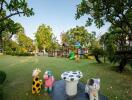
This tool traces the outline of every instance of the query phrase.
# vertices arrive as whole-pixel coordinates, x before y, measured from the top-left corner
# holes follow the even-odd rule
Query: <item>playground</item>
[[[83,73],[83,77],[79,80],[84,84],[86,84],[87,80],[88,79],[92,77],[99,78],[101,79],[100,93],[108,97],[109,99],[110,100],[127,100],[125,99],[130,100],[132,99],[132,81],[131,72],[127,71],[122,74],[113,71],[113,65],[108,63],[97,64],[95,60],[81,59],[80,58],[80,63],[76,63],[75,60],[70,60],[67,58],[50,57],[42,56],[21,57],[15,56],[9,56],[1,55],[0,58],[1,70],[5,71],[6,75],[7,73],[7,78],[4,83],[4,100],[51,100],[51,96],[47,96],[43,95],[44,94],[38,96],[34,95],[33,96],[31,91],[32,81],[32,70],[36,68],[36,67],[40,69],[41,69],[40,78],[41,79],[42,79],[44,72],[48,69],[52,71],[56,81],[59,80],[61,80],[61,74],[66,71],[72,70],[74,71],[79,70]],[[43,92],[43,87],[42,90]]]

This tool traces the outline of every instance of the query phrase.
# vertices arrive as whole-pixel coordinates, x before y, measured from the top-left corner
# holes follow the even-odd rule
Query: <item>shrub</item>
[[[3,85],[0,85],[0,100],[3,100]]]
[[[3,84],[4,80],[5,82],[6,77],[6,73],[2,71],[0,71],[0,84]]]
[[[3,100],[3,85],[2,85],[6,78],[6,73],[2,71],[0,71],[0,100]]]
[[[91,54],[84,54],[84,58],[86,59],[93,60],[94,58],[95,57]]]
[[[98,63],[102,63],[102,60],[101,62],[99,58],[104,56],[105,54],[105,52],[102,47],[95,47],[91,49],[91,54],[94,55],[95,58]]]
[[[6,51],[5,54],[15,56],[33,56],[35,55],[28,52],[24,52],[12,51]]]
[[[84,54],[84,58],[87,59],[88,59],[88,54]]]

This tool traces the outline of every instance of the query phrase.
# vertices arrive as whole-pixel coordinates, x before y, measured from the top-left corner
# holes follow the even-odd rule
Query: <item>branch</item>
[[[2,34],[2,33],[6,28],[7,27],[2,27],[0,30],[0,34]]]
[[[119,25],[118,23],[118,25],[114,23],[111,19],[106,16],[109,22],[115,26],[119,27],[119,29],[120,27],[123,32],[128,34],[128,32],[121,26],[123,25]],[[122,24],[122,23],[121,22],[121,24]]]
[[[15,12],[17,13],[13,13],[5,17],[0,19],[0,22],[4,21],[4,20],[9,18],[15,15],[25,13],[23,12]]]
[[[116,24],[109,18],[108,17],[106,14],[106,18],[110,21],[108,22],[112,22],[110,23],[116,26],[121,28],[121,29],[124,33],[128,33],[123,27],[121,24],[121,26]],[[106,13],[109,14],[110,14],[109,8],[110,10],[109,6],[109,3],[108,2],[106,3],[105,0],[104,1],[105,6],[106,5]],[[122,19],[118,14],[117,16],[120,20],[121,22],[122,20]],[[122,24],[122,22],[120,23]],[[127,21],[127,20],[126,19],[126,21]],[[129,23],[128,24],[129,26]],[[131,31],[132,31],[132,30],[131,29]]]
[[[7,40],[7,41],[11,39],[13,35],[13,33],[12,33]]]
[[[125,15],[123,16],[125,19],[123,22],[122,18],[118,15],[116,16],[119,18],[121,22],[121,26],[119,25],[118,25],[124,32],[128,34],[127,30],[126,32],[125,29],[123,27],[122,22],[126,23],[130,29],[132,33],[131,26],[127,20],[126,16]]]

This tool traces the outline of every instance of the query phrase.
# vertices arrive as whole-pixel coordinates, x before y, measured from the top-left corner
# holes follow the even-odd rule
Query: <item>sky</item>
[[[21,23],[25,30],[25,34],[33,39],[34,39],[34,34],[39,26],[39,25],[44,24],[48,25],[52,28],[53,32],[59,41],[60,41],[60,36],[61,32],[69,30],[71,28],[78,26],[84,26],[87,19],[87,16],[84,16],[77,20],[75,20],[76,6],[82,0],[27,0],[29,7],[33,8],[35,15],[30,17],[26,17],[20,16],[22,17],[17,16],[13,16],[12,19],[16,22],[17,22]],[[94,25],[90,26],[91,27],[86,27],[86,28],[88,31],[89,32],[95,31],[97,35],[98,36],[99,36],[107,31],[110,24],[108,23],[106,23],[106,25],[99,29]]]

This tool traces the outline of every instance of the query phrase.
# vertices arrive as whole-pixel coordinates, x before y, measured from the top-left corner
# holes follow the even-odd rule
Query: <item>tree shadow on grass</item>
[[[126,65],[122,73],[130,75],[132,74],[132,67],[131,67],[127,65],[127,67]],[[118,69],[119,69],[117,65],[112,65],[110,68],[110,70],[115,72],[120,73]]]

